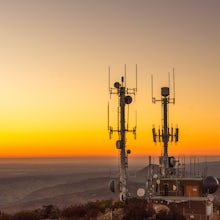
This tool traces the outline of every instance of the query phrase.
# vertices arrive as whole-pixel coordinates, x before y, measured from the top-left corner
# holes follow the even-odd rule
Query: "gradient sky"
[[[108,89],[108,67],[111,66],[111,84],[119,80],[124,71],[124,64],[127,64],[127,87],[134,87],[135,65],[138,64],[138,93],[130,111],[130,128],[134,126],[134,111],[138,111],[137,130],[137,137],[135,141],[130,133],[127,138],[127,144],[133,155],[160,155],[162,145],[153,143],[151,135],[152,126],[159,127],[161,123],[161,103],[151,104],[151,74],[154,74],[154,92],[156,97],[160,98],[160,87],[168,85],[168,73],[175,67],[176,79],[176,105],[170,105],[169,122],[180,129],[180,139],[178,144],[171,144],[169,150],[170,154],[183,155],[201,155],[220,154],[220,97],[220,0],[214,0],[156,0],[39,0],[0,0],[0,157],[104,155],[118,155],[115,145],[118,136],[114,134],[113,139],[109,140],[107,128],[107,104],[110,99],[111,119],[110,123],[114,126],[115,103],[116,97],[109,98]]]

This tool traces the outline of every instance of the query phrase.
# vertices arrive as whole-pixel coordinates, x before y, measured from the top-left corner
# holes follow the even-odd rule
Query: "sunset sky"
[[[130,110],[130,129],[134,126],[135,111],[137,110],[137,137],[136,141],[130,133],[127,137],[127,147],[132,150],[132,155],[161,155],[161,144],[153,144],[151,132],[153,124],[157,129],[161,124],[161,103],[151,104],[151,73],[154,77],[154,95],[160,99],[160,86],[168,86],[168,73],[175,67],[176,89],[176,105],[169,105],[169,123],[174,126],[178,125],[180,132],[179,144],[170,144],[169,153],[177,155],[220,155],[220,16],[220,0],[187,0],[183,1],[173,0],[46,0],[0,0],[0,157],[70,156],[113,155],[118,155],[115,143],[118,137],[115,133],[110,141],[107,128],[107,106],[110,101],[110,124],[115,125],[116,104],[117,96],[110,97],[108,91],[108,68],[111,67],[111,85],[120,80],[124,72],[124,65],[127,64],[127,86],[133,88],[135,84],[135,65],[138,64],[138,92]]]

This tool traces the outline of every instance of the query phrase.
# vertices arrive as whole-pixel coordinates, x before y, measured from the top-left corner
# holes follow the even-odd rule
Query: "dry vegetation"
[[[112,200],[104,200],[93,202],[89,202],[85,204],[69,206],[61,210],[52,205],[43,206],[41,209],[30,211],[23,211],[12,214],[1,213],[0,220],[35,220],[50,219],[73,220],[102,220],[106,219],[129,220],[137,220],[154,219],[175,220],[175,219],[182,220],[186,219],[180,214],[171,209],[169,212],[161,212],[156,214],[151,204],[149,204],[146,200],[142,199],[133,198],[128,200],[124,203],[120,202],[115,202]]]

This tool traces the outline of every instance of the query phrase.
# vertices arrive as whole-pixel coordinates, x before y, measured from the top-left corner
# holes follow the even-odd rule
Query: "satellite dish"
[[[130,96],[125,96],[125,103],[127,104],[131,104],[132,102],[132,97]]]
[[[169,157],[169,166],[171,167],[175,167],[176,162],[175,157]]]
[[[137,191],[137,196],[139,197],[143,197],[145,194],[145,189],[141,188],[140,187]]]
[[[173,185],[173,191],[176,191],[177,190],[177,186],[175,185]]]
[[[129,148],[127,151],[127,154],[131,154],[131,150]]]
[[[114,193],[115,191],[115,181],[113,180],[112,179],[109,183],[109,187],[110,191]]]
[[[114,193],[118,193],[120,189],[120,184],[118,180],[116,179],[111,179],[108,184],[108,187],[110,191]]]
[[[203,192],[206,193],[211,194],[216,192],[219,186],[219,182],[217,178],[213,176],[208,176],[204,179],[203,184]]]
[[[155,173],[153,176],[153,179],[157,179],[158,177],[157,173],[156,175]]]

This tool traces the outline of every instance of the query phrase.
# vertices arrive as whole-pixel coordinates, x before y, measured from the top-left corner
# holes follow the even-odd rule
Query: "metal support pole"
[[[126,144],[125,131],[126,133],[125,126],[125,87],[121,87],[120,90],[120,132],[121,150],[120,155],[121,155],[120,174],[120,200],[122,201],[126,200],[127,194],[127,163],[126,148]]]
[[[169,169],[168,153],[168,143],[169,139],[168,126],[167,109],[168,102],[168,98],[164,98],[162,99],[163,109],[163,129],[164,133],[163,136],[164,134],[163,141],[164,145],[163,160],[165,171],[165,176],[167,172],[168,167]]]

